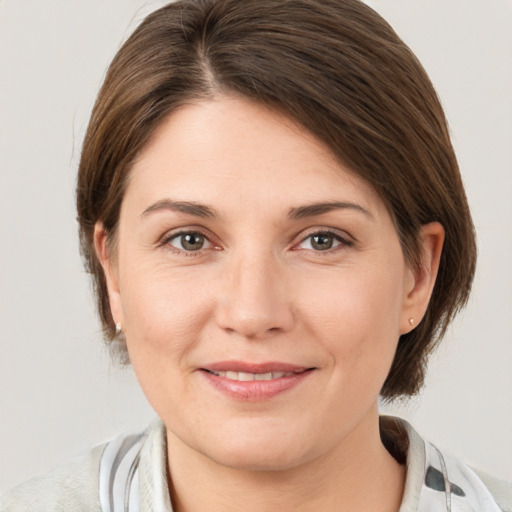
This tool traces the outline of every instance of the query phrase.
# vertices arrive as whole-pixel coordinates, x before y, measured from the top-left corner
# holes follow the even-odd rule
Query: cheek
[[[123,294],[123,308],[126,318],[125,330],[127,346],[134,372],[149,402],[161,418],[172,418],[176,416],[176,410],[181,410],[187,406],[186,397],[190,396],[190,382],[187,377],[192,370],[190,365],[191,355],[200,343],[201,335],[210,315],[210,304],[208,291],[194,285],[198,282],[193,277],[183,272],[173,272],[166,268],[156,266],[138,267],[136,272],[129,272],[130,266],[126,266],[127,272]]]
[[[163,355],[175,357],[192,348],[197,341],[202,328],[208,317],[211,303],[209,290],[199,285],[203,281],[196,270],[195,272],[171,269],[164,264],[149,265],[140,260],[130,264],[126,264],[123,279],[122,301],[125,317],[127,341],[130,351],[144,351],[151,355]]]
[[[393,358],[400,333],[400,322],[403,298],[401,273],[394,270],[394,265],[388,266],[389,272],[379,272],[380,265],[370,265],[365,267],[340,269],[325,276],[316,276],[315,285],[303,281],[303,286],[297,292],[298,296],[307,297],[301,308],[306,324],[324,346],[335,366],[342,367],[344,372],[363,368],[366,375],[372,369],[385,374]]]

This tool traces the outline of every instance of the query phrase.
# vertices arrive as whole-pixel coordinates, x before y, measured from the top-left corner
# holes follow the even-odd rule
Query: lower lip
[[[237,400],[249,402],[267,401],[280,394],[290,390],[296,387],[312,374],[313,370],[307,370],[293,375],[265,381],[238,381],[215,375],[203,370],[201,372],[206,378],[211,385],[221,392]]]

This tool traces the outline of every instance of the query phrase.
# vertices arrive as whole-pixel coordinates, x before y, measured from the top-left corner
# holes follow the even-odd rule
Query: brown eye
[[[328,233],[320,233],[314,235],[310,237],[311,239],[311,245],[313,249],[321,251],[330,249],[333,247],[335,239],[333,235]]]
[[[203,234],[196,232],[187,232],[185,233],[181,233],[175,236],[169,240],[169,244],[177,249],[184,251],[191,252],[198,251],[209,246],[209,242]]]

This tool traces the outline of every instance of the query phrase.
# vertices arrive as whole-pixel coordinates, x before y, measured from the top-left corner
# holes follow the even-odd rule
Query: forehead
[[[384,205],[371,186],[337,161],[327,147],[302,127],[282,114],[244,99],[223,96],[214,100],[187,104],[172,114],[157,128],[150,141],[139,155],[133,167],[126,196],[127,201],[137,200],[140,205],[168,197],[207,203],[214,203],[226,208],[236,204],[240,207],[266,208],[270,205],[288,207],[298,204],[320,201],[355,200],[370,211],[379,212]]]

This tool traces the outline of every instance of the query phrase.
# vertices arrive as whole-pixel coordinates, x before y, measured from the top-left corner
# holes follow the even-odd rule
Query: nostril
[[[217,301],[215,316],[217,324],[225,333],[230,334],[236,333],[248,339],[260,339],[290,330],[293,324],[293,314],[290,306],[287,302],[279,300],[272,296],[266,297],[261,294],[252,293],[238,294],[231,293]]]

